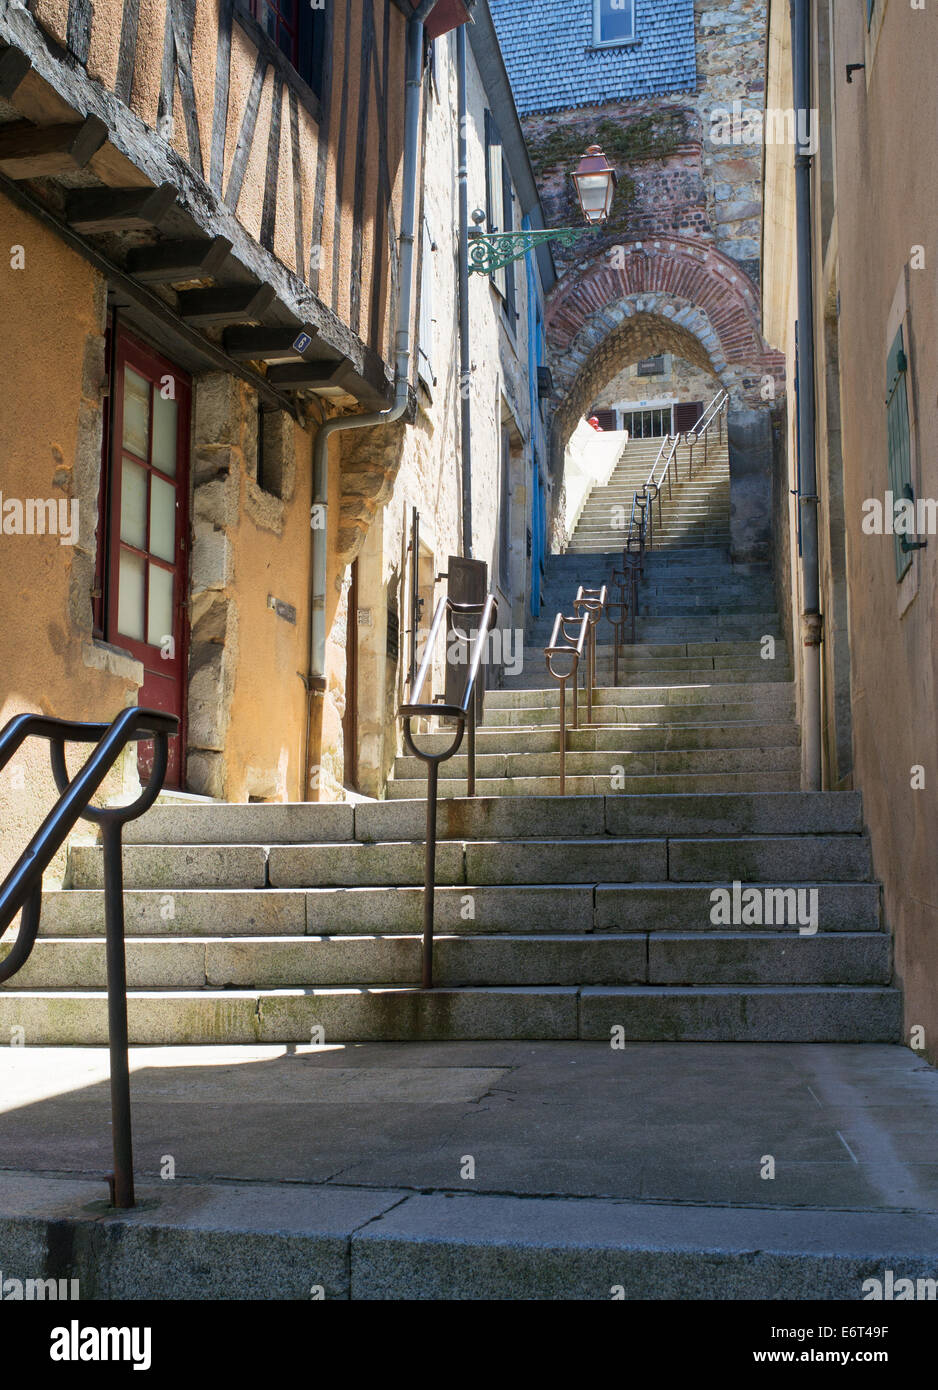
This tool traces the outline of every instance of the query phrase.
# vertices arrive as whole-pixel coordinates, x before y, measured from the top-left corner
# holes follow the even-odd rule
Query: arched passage
[[[552,424],[551,470],[556,484],[562,476],[563,451],[580,417],[603,388],[625,365],[666,350],[715,375],[731,395],[730,442],[731,492],[739,525],[734,528],[734,550],[740,558],[761,558],[767,551],[771,472],[770,409],[784,390],[784,356],[766,345],[760,330],[759,291],[738,264],[709,245],[690,239],[670,238],[616,246],[567,273],[554,290],[546,314],[551,364],[555,384],[562,396]]]

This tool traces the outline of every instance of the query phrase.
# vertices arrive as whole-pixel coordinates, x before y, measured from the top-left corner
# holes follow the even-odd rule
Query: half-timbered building
[[[421,631],[411,590],[432,605],[451,556],[463,554],[457,303],[456,33],[472,7],[454,0],[34,0],[0,4],[0,302],[4,402],[0,415],[0,557],[7,610],[0,715],[40,708],[70,717],[108,719],[127,703],[169,709],[180,717],[167,786],[227,800],[335,799],[349,782],[379,796],[397,745],[396,709]],[[503,277],[472,277],[478,501],[469,544],[503,589],[502,617],[521,624],[530,578],[533,449],[545,417],[535,389],[540,308],[553,271],[546,248],[517,268],[510,299]],[[487,8],[480,3],[471,46],[473,202],[486,200],[494,106],[514,140],[498,202],[521,220],[538,202]],[[74,537],[51,534],[59,500],[76,507]]]

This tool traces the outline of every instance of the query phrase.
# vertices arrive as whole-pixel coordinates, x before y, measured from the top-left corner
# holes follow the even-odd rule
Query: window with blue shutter
[[[901,325],[889,352],[887,362],[887,390],[886,394],[889,486],[894,502],[912,496],[910,434],[907,382],[908,360],[904,349]],[[911,564],[911,555],[903,542],[906,538],[897,534],[894,539],[897,580],[901,580]]]

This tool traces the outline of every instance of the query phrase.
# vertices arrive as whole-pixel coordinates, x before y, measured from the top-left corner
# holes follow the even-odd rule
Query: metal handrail
[[[606,605],[607,597],[607,585],[596,588],[579,587],[574,601],[574,612],[578,617],[583,610],[589,617],[590,627],[588,638],[586,675],[587,703],[587,722],[592,723],[593,694],[595,686],[596,658],[596,642],[595,631]]]
[[[135,1206],[130,1101],[121,836],[123,825],[144,813],[153,804],[163,784],[168,763],[168,737],[178,731],[178,717],[151,709],[127,708],[110,725],[74,722],[35,714],[17,715],[0,732],[0,771],[29,736],[49,740],[53,776],[60,794],[58,800],[0,886],[0,938],[21,909],[23,914],[14,946],[0,962],[0,984],[10,979],[25,964],[35,944],[40,921],[43,874],[80,818],[101,825],[103,843],[111,1103],[114,1171],[109,1177],[112,1204],[121,1209]],[[89,803],[127,743],[148,738],[155,739],[154,761],[147,784],[138,799],[127,805],[108,808],[94,807]],[[65,758],[65,742],[92,743],[97,745],[77,774],[70,779]]]
[[[648,519],[647,515],[648,499],[644,492],[634,491],[629,525],[624,548],[626,553],[639,555],[641,569],[644,569],[644,556],[648,532]]]
[[[679,481],[677,450],[682,441],[689,446],[688,463],[688,481],[693,477],[693,448],[703,437],[704,445],[704,462],[707,462],[709,430],[715,421],[719,424],[719,437],[721,443],[723,418],[729,397],[727,389],[721,389],[712,400],[696,424],[690,430],[664,436],[659,452],[640,493],[635,494],[636,499],[641,498],[649,503],[647,533],[643,547],[653,548],[654,506],[656,500],[658,505],[658,524],[662,524],[661,495],[666,481],[669,499],[673,498],[672,483],[672,466],[674,473],[674,482]]]
[[[590,615],[588,611],[574,617],[566,616],[557,612],[550,641],[545,650],[546,665],[549,673],[559,684],[560,786],[560,794],[565,796],[566,714],[566,682],[573,677],[573,729],[578,729],[578,707],[577,686],[579,663],[583,657],[591,626]],[[554,659],[565,655],[571,659],[571,669],[563,673],[554,669]],[[579,627],[576,637],[567,631],[567,624],[577,623]],[[561,636],[565,639],[562,644],[560,640]]]
[[[702,434],[704,445],[704,463],[707,463],[709,431],[716,419],[719,427],[719,439],[722,444],[723,419],[730,394],[724,389],[714,397],[707,409],[693,428],[685,433],[685,441],[689,446],[688,469],[688,479],[693,477],[693,454],[695,444],[699,442]]]
[[[638,602],[638,579],[641,572],[641,559],[627,550],[623,554],[623,570],[613,569],[611,584],[618,590],[618,598],[606,601],[605,615],[613,628],[613,686],[618,687],[619,651],[624,642],[624,630],[627,620],[631,620],[630,642],[634,645],[636,638],[636,621]],[[619,615],[614,617],[614,611]]]
[[[440,764],[455,755],[461,745],[468,722],[468,796],[475,796],[476,712],[476,682],[488,636],[497,615],[497,602],[491,593],[482,604],[456,603],[445,597],[438,602],[427,638],[419,671],[411,685],[409,701],[401,705],[398,712],[403,721],[403,738],[409,752],[427,764],[427,807],[422,960],[422,989],[432,989],[438,784]],[[480,621],[463,695],[459,703],[454,705],[438,701],[423,702],[419,700],[430,673],[436,642],[446,617],[480,615]],[[419,749],[413,740],[412,719],[435,716],[454,719],[457,726],[450,744],[443,752],[433,753]]]

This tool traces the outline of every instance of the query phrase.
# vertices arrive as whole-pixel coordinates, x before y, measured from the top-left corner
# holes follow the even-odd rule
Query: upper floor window
[[[317,97],[322,97],[324,54],[325,10],[313,9],[307,0],[248,0],[247,8],[264,33],[279,50]]]
[[[665,374],[666,367],[664,354],[658,354],[640,360],[637,365],[637,376],[657,376]]]
[[[593,0],[593,41],[595,46],[616,46],[635,40],[635,0]]]

